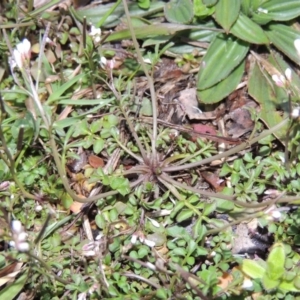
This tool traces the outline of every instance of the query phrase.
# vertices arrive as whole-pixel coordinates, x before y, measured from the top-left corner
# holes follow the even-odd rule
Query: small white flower
[[[43,209],[44,208],[40,205],[37,205],[35,208],[36,213],[37,212],[41,212]]]
[[[11,228],[13,240],[9,242],[10,246],[15,248],[19,251],[21,252],[25,252],[29,251],[30,247],[28,243],[27,242],[28,234],[25,232],[23,227],[20,221],[18,220],[13,220],[11,224]]]
[[[294,46],[296,49],[298,55],[300,58],[300,39],[296,39],[295,41],[294,39]]]
[[[291,81],[292,79],[292,72],[290,68],[287,68],[285,71],[285,75],[288,80]]]
[[[258,12],[266,14],[268,13],[268,10],[266,9],[264,9],[260,7],[257,9]]]
[[[92,37],[95,43],[99,43],[101,39],[101,28],[97,28],[92,25],[91,28],[89,35]]]
[[[148,64],[152,64],[151,60],[149,59],[151,58],[143,58],[143,61]]]
[[[16,248],[17,248],[18,251],[23,252],[28,252],[30,248],[28,243],[26,242],[22,242],[18,244]]]
[[[86,292],[81,292],[83,293],[78,294],[77,299],[80,300],[86,300],[87,299],[86,294]]]
[[[11,65],[12,69],[15,65],[20,69],[22,69],[25,63],[28,64],[30,60],[31,54],[31,43],[26,39],[25,38],[22,42],[16,45],[16,49],[13,50],[13,58],[12,58],[14,62],[11,61]]]
[[[25,242],[27,240],[28,236],[28,234],[27,233],[23,231],[24,232],[21,232],[18,236],[18,241],[21,242]]]
[[[272,74],[272,79],[278,87],[282,87],[285,86],[286,82],[286,80],[284,76],[283,75],[279,75],[275,74],[273,76]]]
[[[271,212],[271,215],[274,220],[275,221],[281,220],[280,219],[282,215],[280,211],[276,210],[275,210]]]
[[[296,119],[300,117],[300,107],[295,107],[297,108],[294,108],[291,114],[291,117],[294,119]]]
[[[151,248],[155,246],[155,242],[147,239],[145,239],[143,243],[149,247],[151,247]]]
[[[246,278],[245,278],[242,285],[242,288],[247,290],[252,288],[253,287],[253,283],[250,279]]]
[[[156,269],[155,265],[151,264],[153,263],[147,262],[146,263],[146,267],[147,267],[152,270],[156,270]]]
[[[9,246],[15,248],[15,244],[16,245],[14,241],[9,241]]]
[[[104,57],[101,57],[100,62],[100,66],[105,69],[111,70],[115,68],[116,64],[116,62],[115,58],[110,59],[112,60],[108,60]]]
[[[158,228],[160,227],[160,224],[155,220],[148,217],[147,216],[148,220],[152,223],[152,225]]]
[[[13,220],[11,226],[13,233],[17,234],[21,234],[19,233],[23,232],[23,228],[21,222],[18,220]]]
[[[104,68],[105,68],[107,63],[107,59],[105,57],[101,56],[100,63],[100,65]]]
[[[136,234],[133,234],[131,238],[131,242],[132,244],[136,244],[137,240],[137,238],[138,238]]]

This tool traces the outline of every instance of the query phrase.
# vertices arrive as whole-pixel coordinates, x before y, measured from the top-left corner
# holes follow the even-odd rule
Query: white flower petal
[[[18,236],[17,238],[19,242],[25,242],[27,240],[28,236],[29,235],[25,232],[21,232]]]
[[[27,53],[26,54],[30,52],[31,48],[31,43],[25,38],[22,42],[22,47],[23,53]]]
[[[155,246],[155,242],[147,239],[146,238],[143,242],[144,244],[150,247],[154,247]]]
[[[246,278],[247,279],[244,279],[242,287],[244,289],[251,289],[253,286],[253,282],[251,280]]]
[[[300,58],[300,39],[296,39],[295,41],[294,39],[294,45],[296,49],[298,55]]]
[[[18,251],[23,252],[28,252],[30,248],[28,243],[27,242],[23,242],[16,245],[18,246],[16,247]]]
[[[294,120],[295,119],[300,117],[300,107],[295,107],[297,108],[294,108],[291,114],[291,116]]]
[[[154,226],[158,228],[160,227],[160,225],[157,221],[152,219],[148,217],[148,219],[152,224]]]
[[[280,211],[276,210],[273,210],[271,214],[273,219],[276,220],[280,220],[281,216],[282,215]]]
[[[131,238],[131,242],[132,244],[136,244],[137,240],[137,235],[135,234],[133,234]]]
[[[285,75],[288,80],[291,81],[292,79],[292,72],[290,68],[287,68],[285,71]]]
[[[13,220],[11,224],[12,231],[17,234],[21,234],[19,233],[23,232],[23,228],[21,222],[18,220]]]
[[[13,57],[15,64],[19,67],[17,68],[22,69],[23,65],[21,54],[17,49],[14,49],[13,52]]]

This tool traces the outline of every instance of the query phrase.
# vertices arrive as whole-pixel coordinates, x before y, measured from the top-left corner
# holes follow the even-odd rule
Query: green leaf
[[[145,9],[149,9],[150,5],[150,0],[138,0],[138,4],[140,8]]]
[[[181,222],[188,219],[192,217],[194,213],[192,210],[184,209],[177,215],[176,220],[177,222]]]
[[[252,278],[263,278],[263,277],[265,274],[266,270],[259,264],[256,261],[248,259],[244,259],[242,263],[242,271],[248,276]]]
[[[279,280],[274,280],[268,277],[267,274],[265,274],[262,279],[262,283],[264,288],[268,291],[273,290],[277,288],[280,282]]]
[[[249,18],[243,14],[241,12],[237,20],[232,27],[230,31],[230,33],[231,33],[237,37],[247,42],[255,44],[267,44],[269,43],[269,39],[260,26],[255,23]]]
[[[250,95],[260,104],[262,108],[260,114],[260,119],[270,128],[276,125],[281,122],[283,118],[276,108],[278,104],[278,99],[273,89],[277,90],[277,86],[269,86],[273,79],[267,79],[268,74],[264,74],[256,63],[250,74],[248,82],[248,90]],[[278,138],[278,139],[284,141],[285,139],[287,127],[285,127],[273,134]]]
[[[280,243],[278,243],[273,246],[267,260],[267,274],[270,279],[274,280],[278,280],[283,276],[285,269],[284,270],[285,261],[286,257],[284,249],[284,245]]]
[[[203,0],[194,0],[194,15],[197,17],[201,17],[203,18],[211,15],[214,13],[215,9],[216,8],[212,6],[218,1],[216,0],[207,1]],[[203,2],[211,2],[211,4],[206,4]]]
[[[20,277],[13,281],[13,283],[9,284],[3,289],[0,292],[0,298],[3,299],[14,299],[20,292],[23,288],[28,278],[28,271],[25,271]]]
[[[299,0],[270,0],[261,5],[260,8],[267,11],[266,16],[272,20],[281,21],[287,21],[295,18],[299,16],[300,14],[300,9]]]
[[[228,33],[230,29],[233,24],[237,19],[239,15],[241,3],[240,0],[234,0],[236,1],[228,0],[219,0],[216,6],[215,14],[215,18],[218,23],[222,26],[227,33]]]
[[[239,84],[244,72],[245,62],[242,62],[237,68],[233,70],[233,72],[226,77],[226,78],[215,85],[207,89],[198,91],[197,94],[198,98],[201,103],[211,104],[216,103],[220,101],[230,94],[231,92],[235,90],[238,85]]]
[[[67,193],[63,193],[62,197],[61,195],[61,199],[62,205],[65,207],[63,208],[69,209],[71,206],[73,202],[73,200],[71,196]]]
[[[186,250],[183,248],[178,247],[172,250],[172,254],[175,254],[181,256],[186,256]]]
[[[102,151],[105,145],[105,141],[103,139],[99,138],[97,138],[94,143],[93,145],[93,149],[94,153],[98,154],[99,153]]]
[[[293,281],[288,281],[282,280],[284,281],[281,281],[278,287],[280,287],[278,288],[285,291],[294,292],[299,292],[300,290],[300,289],[299,289],[295,286]]]
[[[203,4],[209,7],[214,5],[219,1],[217,0],[202,0]]]
[[[164,11],[166,19],[171,23],[187,24],[190,23],[194,15],[193,10],[193,4],[191,0],[179,0],[181,1],[175,0],[170,0],[165,6]]]
[[[230,201],[218,198],[214,198],[215,202],[216,200],[217,207],[217,211],[222,212],[227,212],[233,209],[234,209],[234,203]],[[233,193],[233,189],[231,188],[225,187],[222,192],[225,195],[232,195]]]
[[[193,240],[191,240],[193,239],[189,240],[187,248],[187,255],[189,256],[194,252],[197,247],[197,243]]]
[[[227,36],[223,34],[219,34],[211,44],[209,47],[207,52],[203,58],[198,76],[198,80],[197,87],[199,90],[203,90],[213,86],[231,74],[234,69],[238,66],[245,57],[248,51],[249,45],[245,42],[236,39],[231,36]]]
[[[203,210],[203,215],[206,216],[210,215],[211,213],[215,211],[216,207],[216,205],[217,205],[215,201],[211,203],[206,203]]]
[[[266,33],[270,40],[275,46],[292,60],[299,65],[300,65],[300,59],[294,46],[294,41],[299,38],[300,34],[299,31],[296,30],[288,26],[280,24],[272,24],[267,27]]]
[[[58,101],[61,96],[73,85],[81,79],[85,74],[82,73],[74,77],[70,80],[63,84],[57,89],[52,93],[46,102],[48,105],[52,102],[54,101]]]
[[[119,5],[116,7],[114,7],[117,2],[113,3],[95,5],[91,7],[86,7],[76,10],[72,7],[70,7],[70,11],[73,16],[78,20],[82,21],[85,16],[88,24],[91,24],[98,28],[102,25],[105,27],[113,27],[120,23],[121,20],[124,15],[124,9],[123,5]],[[130,2],[132,3],[128,3],[128,6],[131,16],[138,16],[142,17],[145,13],[145,10],[139,7],[138,3]],[[149,14],[162,10],[165,4],[163,1],[152,1],[150,8],[147,10],[147,14]]]

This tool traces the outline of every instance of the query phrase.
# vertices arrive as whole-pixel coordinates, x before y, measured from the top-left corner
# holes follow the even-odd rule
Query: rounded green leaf
[[[277,288],[280,282],[279,280],[274,280],[268,277],[266,273],[265,275],[262,279],[262,283],[265,290],[269,291]]]
[[[184,24],[190,23],[194,15],[193,9],[193,5],[192,1],[188,0],[179,0],[181,1],[175,0],[170,0],[165,6],[164,12],[165,14],[166,19],[171,23],[175,23]]]
[[[267,27],[266,33],[270,40],[275,46],[292,60],[299,65],[300,63],[300,59],[294,46],[294,42],[295,40],[300,38],[300,32],[295,30],[288,26],[280,24],[272,24]]]
[[[267,44],[269,43],[269,39],[260,26],[255,23],[249,18],[246,16],[242,14],[240,14],[237,20],[232,27],[230,31],[232,34],[241,39],[250,43],[257,44]]]
[[[205,4],[204,4],[202,0],[194,0],[194,14],[196,17],[205,18],[213,14],[215,10],[214,4],[209,6]]]
[[[241,62],[245,57],[248,51],[249,47],[248,43],[238,40],[231,36],[227,36],[223,34],[219,34],[211,44],[202,60],[200,70],[198,76],[198,81],[197,86],[198,90],[204,90],[216,84],[227,77]]]
[[[229,32],[230,29],[233,24],[237,19],[239,15],[241,5],[240,0],[234,0],[236,1],[228,0],[219,0],[216,6],[215,14],[215,18],[218,23],[223,27],[226,32]]]
[[[245,63],[243,61],[237,68],[233,70],[231,74],[230,74],[223,80],[215,85],[204,90],[202,90],[198,91],[197,95],[200,102],[210,104],[215,103],[220,101],[230,94],[231,92],[235,90],[238,84],[239,84],[243,74],[244,70]]]
[[[279,287],[282,291],[283,290],[291,292],[299,292],[300,290],[300,289],[298,289],[295,285],[293,281],[288,281],[284,280],[280,282]]]
[[[183,209],[185,210],[183,210],[177,215],[176,220],[177,222],[181,222],[190,218],[194,215],[194,212],[191,210]]]
[[[274,245],[268,257],[267,262],[267,273],[269,278],[273,280],[277,280],[281,278],[283,275],[285,270],[284,267],[286,257],[283,244],[278,243]]]
[[[248,276],[252,278],[263,278],[263,275],[264,277],[266,271],[265,270],[262,266],[255,261],[254,260],[246,259],[242,261],[242,271]]]
[[[209,7],[215,5],[216,4],[218,0],[202,0],[203,4]]]

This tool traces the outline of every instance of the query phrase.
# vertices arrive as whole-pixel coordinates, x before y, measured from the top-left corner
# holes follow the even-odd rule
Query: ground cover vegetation
[[[300,291],[299,245],[300,201],[299,122],[300,7],[297,0],[258,0],[106,1],[102,3],[83,1],[19,1],[7,0],[0,3],[0,207],[1,237],[0,270],[1,299],[295,299]]]

